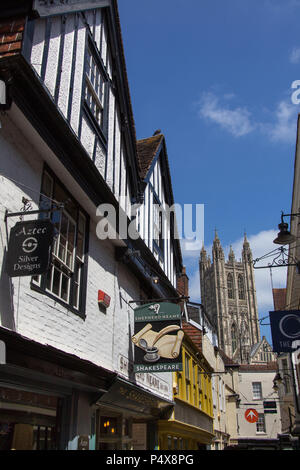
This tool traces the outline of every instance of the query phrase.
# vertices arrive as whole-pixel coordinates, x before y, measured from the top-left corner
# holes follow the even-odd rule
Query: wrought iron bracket
[[[293,255],[290,254],[289,249],[284,246],[282,246],[266,254],[259,258],[253,259],[253,268],[256,269],[272,268],[292,266],[297,266],[298,272],[300,268],[300,261],[296,259]],[[260,261],[267,260],[271,258],[271,261],[261,266],[257,265]]]

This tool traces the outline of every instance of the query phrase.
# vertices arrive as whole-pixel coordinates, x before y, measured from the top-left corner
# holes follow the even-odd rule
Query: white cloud
[[[204,118],[218,124],[233,135],[233,136],[238,137],[245,135],[253,131],[253,126],[250,120],[250,114],[246,108],[241,107],[237,107],[233,109],[226,107],[220,103],[218,98],[212,92],[207,92],[203,94],[199,103],[199,115]],[[230,94],[224,95],[227,100],[228,96],[233,97],[234,95]]]
[[[276,109],[274,113],[274,122],[264,123],[260,124],[260,128],[263,133],[267,135],[272,142],[279,142],[288,143],[296,141],[296,130],[298,110],[297,106],[296,106],[290,102],[284,101],[278,102],[278,104]]]
[[[300,47],[294,47],[291,52],[289,57],[289,61],[293,64],[298,64],[300,61]]]
[[[276,104],[274,110],[268,112],[269,116],[268,120],[262,122],[253,118],[247,108],[238,106],[230,109],[228,106],[221,103],[222,100],[228,101],[227,97],[230,96],[230,99],[236,95],[231,94],[223,95],[221,99],[211,92],[204,92],[198,104],[198,113],[199,117],[218,125],[235,137],[242,137],[255,131],[259,132],[266,137],[272,142],[291,143],[295,142],[296,138],[296,127],[299,108],[292,103],[291,100],[282,100]]]

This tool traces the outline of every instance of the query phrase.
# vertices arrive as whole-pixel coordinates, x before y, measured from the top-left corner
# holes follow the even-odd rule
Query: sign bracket
[[[7,245],[9,241],[8,230],[7,219],[10,217],[20,217],[26,215],[31,215],[43,213],[50,213],[58,211],[60,211],[64,208],[64,204],[62,203],[57,206],[59,207],[55,207],[48,209],[40,209],[28,211],[10,212],[6,208],[5,212],[4,219],[6,229],[6,233]]]

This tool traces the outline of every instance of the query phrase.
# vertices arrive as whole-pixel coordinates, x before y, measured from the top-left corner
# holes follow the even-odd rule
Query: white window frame
[[[105,93],[105,83],[106,81],[103,73],[98,65],[93,52],[90,47],[88,47],[87,56],[86,70],[85,77],[85,88],[84,93],[86,105],[95,119],[100,128],[103,130],[104,124],[104,115]]]
[[[263,413],[259,413],[258,415],[258,419],[256,423],[256,433],[259,434],[266,434],[266,425],[265,414]]]
[[[252,382],[252,388],[253,400],[262,400],[262,383],[257,381],[258,382]],[[256,389],[259,389],[259,393],[258,395],[258,390]]]

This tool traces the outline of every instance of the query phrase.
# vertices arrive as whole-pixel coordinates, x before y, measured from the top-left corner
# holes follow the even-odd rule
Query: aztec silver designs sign
[[[30,276],[42,274],[48,271],[50,261],[51,249],[54,233],[54,225],[48,220],[31,220],[33,221],[17,222],[10,232],[7,257],[6,262],[6,271],[10,277],[23,276]]]
[[[173,372],[182,370],[182,354],[181,350],[184,333],[181,328],[181,310],[179,305],[168,302],[161,302],[159,303],[153,303],[144,305],[135,309],[135,321],[134,334],[132,337],[132,341],[135,346],[134,372],[142,373],[145,372]]]

